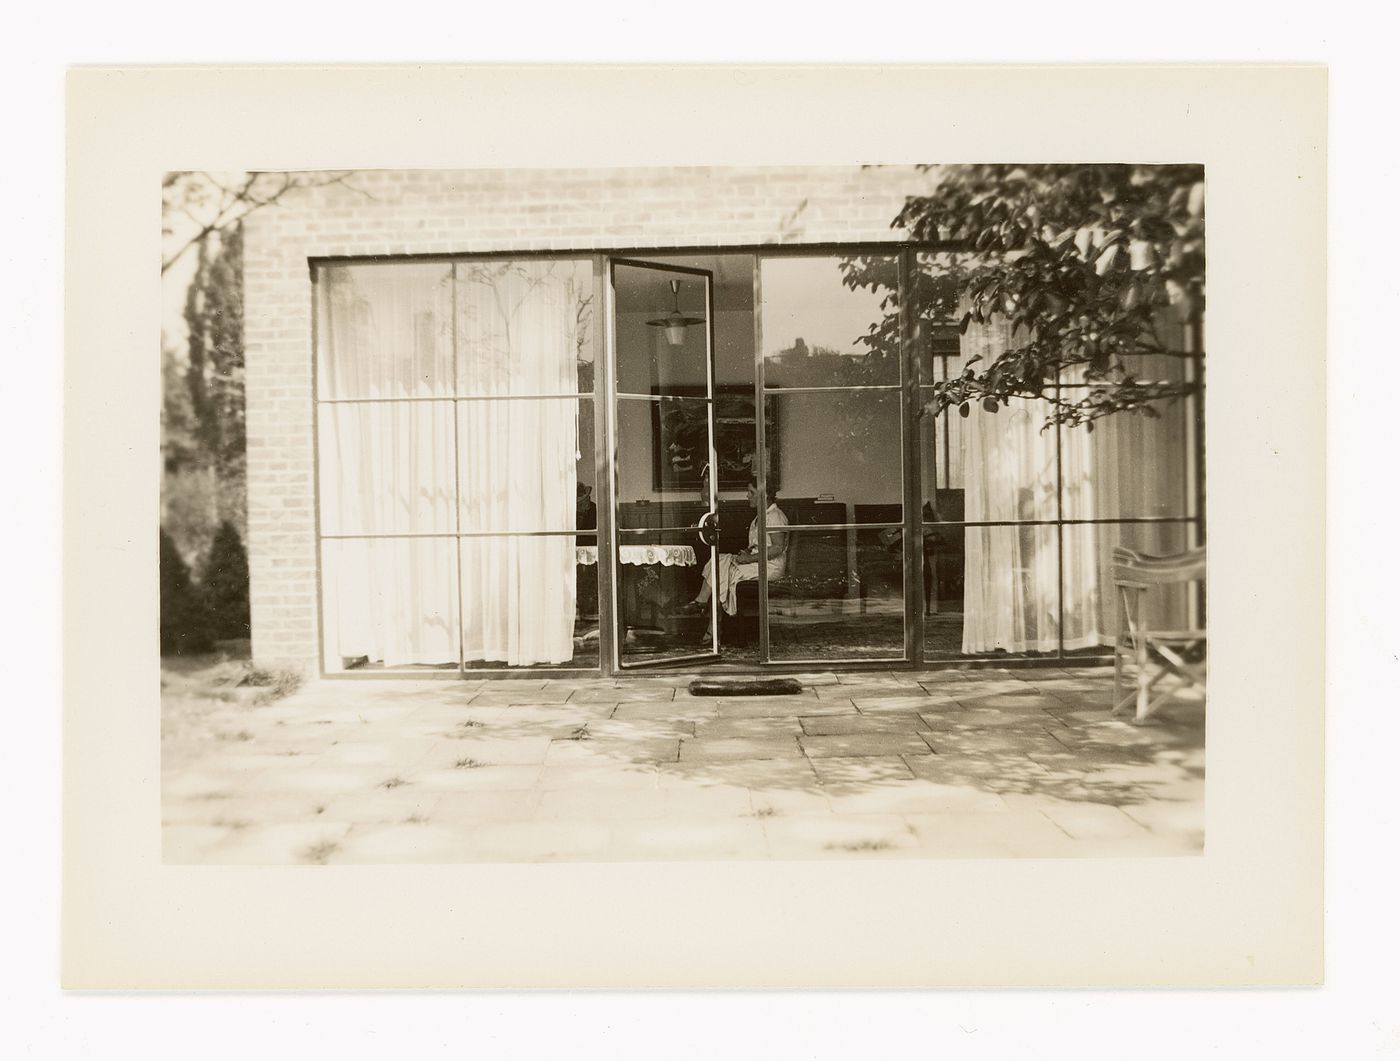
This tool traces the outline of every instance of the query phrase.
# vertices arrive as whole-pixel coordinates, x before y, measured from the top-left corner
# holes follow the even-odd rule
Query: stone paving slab
[[[804,732],[803,722],[794,716],[775,717],[732,718],[695,721],[692,736],[703,739],[744,738],[795,738]]]
[[[681,743],[679,759],[683,762],[718,760],[760,760],[798,758],[803,754],[796,737],[766,737],[762,738],[731,738],[686,740]]]
[[[864,695],[853,698],[852,703],[862,714],[883,714],[890,713],[905,715],[912,713],[927,712],[961,711],[961,705],[951,697],[900,694],[891,696],[874,696]]]
[[[659,764],[655,776],[661,788],[692,788],[702,786],[736,786],[758,791],[785,791],[810,792],[819,790],[820,782],[812,762],[804,756],[785,759],[710,760],[706,761],[684,760],[676,764]]]
[[[196,710],[162,719],[162,854],[170,863],[327,864],[741,858],[1190,856],[1204,843],[1204,708],[1199,702],[1174,703],[1143,727],[1108,716],[1112,672],[1048,667],[1032,670],[811,673],[797,696],[696,698],[688,695],[689,674],[653,674],[644,678],[316,682],[284,700],[258,705],[250,698],[201,701]]]
[[[616,763],[648,763],[675,762],[679,759],[680,737],[626,739],[605,737],[583,740],[554,740],[549,746],[544,760],[548,765],[586,763],[604,767]]]
[[[812,759],[838,757],[909,755],[931,754],[931,749],[920,733],[871,732],[854,734],[802,737],[799,742],[804,753]]]
[[[837,793],[896,780],[901,781],[911,779],[915,776],[906,760],[897,754],[881,756],[835,757],[811,760],[812,767],[821,783],[828,792]]]
[[[460,863],[466,859],[468,852],[464,833],[459,829],[414,821],[402,826],[357,826],[351,829],[325,858],[326,864],[335,865],[422,863]]]
[[[830,736],[872,733],[913,733],[929,727],[916,712],[896,711],[892,710],[872,715],[866,714],[855,715],[843,714],[824,716],[807,716],[799,720],[801,732],[809,736]]]
[[[615,710],[610,713],[610,718],[617,721],[638,720],[679,720],[698,721],[719,718],[716,701],[683,699],[664,703],[636,702],[622,702],[617,704]]]
[[[764,820],[763,827],[770,849],[775,857],[799,858],[837,854],[870,855],[918,847],[916,833],[902,817],[892,814],[854,814],[841,816],[832,814],[776,817]]]
[[[856,708],[850,700],[845,698],[826,700],[791,698],[734,698],[728,701],[722,700],[715,705],[719,717],[727,719],[771,717],[814,717],[820,715],[856,713]]]

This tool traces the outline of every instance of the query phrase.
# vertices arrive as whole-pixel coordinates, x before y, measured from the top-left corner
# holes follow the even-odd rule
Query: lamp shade
[[[684,346],[686,327],[705,323],[705,319],[683,315],[679,310],[679,280],[670,280],[673,297],[673,311],[665,317],[650,320],[646,322],[649,326],[664,328],[667,344],[674,347]]]

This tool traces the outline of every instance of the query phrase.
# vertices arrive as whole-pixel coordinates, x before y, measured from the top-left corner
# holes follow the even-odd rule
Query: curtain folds
[[[1044,428],[1050,409],[1046,402],[1016,400],[992,413],[976,406],[963,424],[962,465],[967,521],[1033,522],[1029,525],[966,528],[963,652],[967,654],[1046,652],[1078,650],[1111,643],[1116,629],[1116,604],[1111,576],[1111,552],[1119,544],[1143,551],[1168,553],[1186,547],[1181,525],[1076,523],[1057,530],[1055,520],[1106,520],[1150,516],[1175,516],[1185,513],[1185,406],[1162,407],[1160,419],[1120,413],[1098,421],[1092,433],[1082,427],[1059,429],[1058,455],[1056,428]],[[969,325],[963,340],[963,356],[978,354],[989,363],[1011,346],[1010,329],[1004,321]],[[1185,598],[1180,596],[1156,602],[1156,620],[1185,613]],[[1064,386],[1083,386],[1083,376],[1065,376]]]
[[[464,395],[530,395],[574,393],[576,386],[580,293],[574,262],[532,261],[460,266],[457,296],[457,363]],[[460,505],[463,531],[575,531],[579,400],[519,398],[461,402],[459,407]],[[462,539],[462,646],[466,661],[500,661],[512,666],[565,663],[572,658],[576,589],[574,536],[515,536]]]
[[[387,666],[457,664],[460,659],[522,665],[563,663],[572,659],[575,600],[574,527],[580,398],[507,398],[513,395],[575,395],[582,300],[588,289],[588,263],[540,261],[449,265],[358,265],[325,269],[318,315],[320,492],[325,640],[329,668],[363,658]],[[557,537],[520,535],[540,531],[566,532]],[[458,531],[494,535],[458,539]]]

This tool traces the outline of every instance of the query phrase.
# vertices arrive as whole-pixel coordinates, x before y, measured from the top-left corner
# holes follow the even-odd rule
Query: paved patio
[[[1179,702],[1142,727],[1110,717],[1111,670],[877,672],[801,675],[801,695],[764,698],[695,698],[686,691],[690,676],[575,680],[447,681],[320,681],[264,707],[239,693],[198,707],[167,694],[164,712],[162,786],[165,860],[182,863],[325,864],[575,860],[1191,855],[1202,851],[1204,812],[1204,704]]]

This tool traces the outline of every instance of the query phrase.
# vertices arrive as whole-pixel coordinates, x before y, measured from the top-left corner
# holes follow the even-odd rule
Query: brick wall
[[[843,168],[719,168],[591,170],[362,171],[342,183],[298,191],[250,217],[245,226],[245,283],[248,461],[248,542],[250,559],[253,655],[261,663],[315,669],[318,659],[312,398],[312,294],[307,260],[314,257],[564,250],[587,250],[887,241],[899,238],[889,225],[908,195],[926,190],[934,178],[909,167]]]

